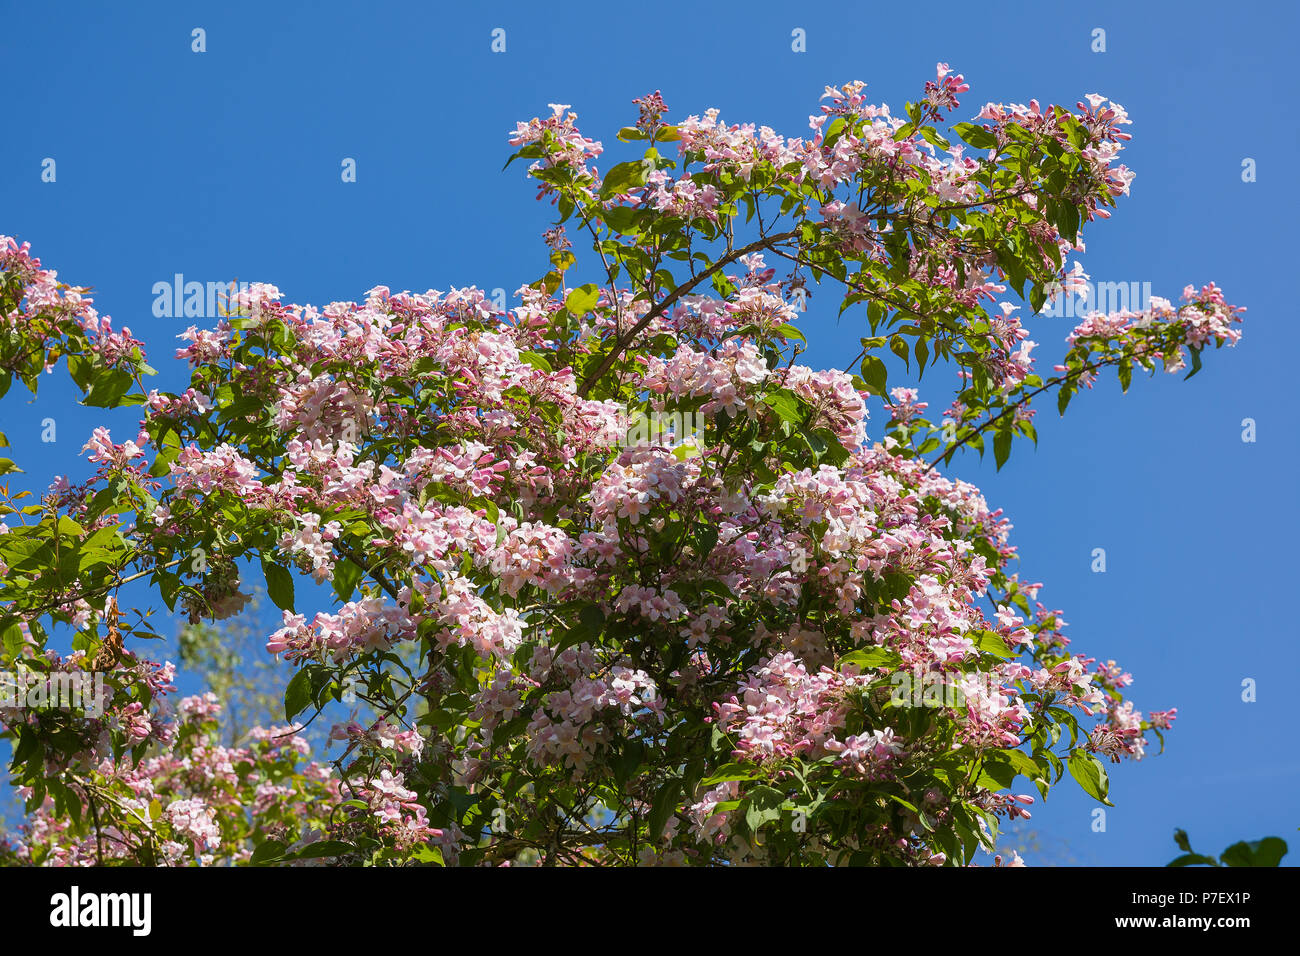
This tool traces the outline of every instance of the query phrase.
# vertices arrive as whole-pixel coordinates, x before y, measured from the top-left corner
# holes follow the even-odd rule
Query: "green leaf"
[[[82,355],[70,354],[67,359],[69,373],[73,380],[83,392],[89,388],[94,369],[90,359]]]
[[[96,373],[91,381],[84,403],[88,406],[105,408],[116,407],[132,383],[131,374],[124,369],[114,368],[105,368]]]
[[[1046,303],[1046,291],[1040,286],[1035,284],[1030,291],[1030,303],[1032,311],[1036,314],[1041,312],[1042,308]]]
[[[620,163],[611,168],[603,179],[600,193],[601,199],[608,199],[615,195],[645,184],[644,173],[645,166],[640,161]]]
[[[591,635],[592,640],[598,638],[604,626],[605,616],[601,608],[593,603],[582,608],[579,614],[579,620],[580,624],[587,634]]]
[[[604,222],[613,232],[623,234],[631,234],[636,231],[635,226],[640,220],[639,211],[631,207],[621,206],[616,206],[603,211]]]
[[[992,149],[996,144],[996,138],[993,133],[979,126],[969,123],[957,123],[952,126],[952,130],[968,144],[979,149]]]
[[[631,739],[624,743],[622,751],[610,760],[610,766],[613,771],[615,779],[622,788],[635,776],[645,757],[645,746],[639,739]]]
[[[906,367],[910,370],[910,364],[911,358],[910,351],[905,339],[901,335],[895,334],[890,338],[889,345],[892,352],[904,361]]]
[[[1073,394],[1073,390],[1063,386],[1058,394],[1057,404],[1058,406],[1058,413],[1063,416],[1068,406]]]
[[[1013,782],[1018,772],[1017,768],[1006,755],[1004,751],[992,751],[985,754],[980,764],[980,775],[976,782],[977,786],[985,787],[992,790],[1003,790],[1009,788]]]
[[[553,370],[550,361],[544,355],[534,352],[524,351],[520,353],[520,360],[533,367],[543,371],[549,372]]]
[[[918,374],[923,375],[930,353],[926,340],[919,336],[914,344],[914,353],[918,363]]]
[[[659,790],[654,800],[647,821],[649,842],[656,842],[661,836],[669,818],[676,808],[681,790],[681,783],[679,779],[674,778],[667,781]]]
[[[950,149],[950,143],[944,138],[932,127],[926,126],[920,130],[921,135],[924,140],[942,150],[946,151]]]
[[[1068,767],[1070,774],[1080,785],[1085,792],[1107,806],[1114,806],[1108,799],[1109,780],[1104,765],[1093,755],[1082,749],[1076,749],[1069,758]]]
[[[264,865],[272,861],[282,858],[286,845],[276,840],[268,840],[257,847],[252,854],[249,861],[252,866]]]
[[[1057,224],[1062,236],[1072,243],[1076,241],[1080,222],[1079,209],[1071,202],[1066,202],[1061,205]]]
[[[763,398],[764,403],[773,409],[781,419],[794,423],[801,423],[803,419],[803,413],[802,404],[797,396],[784,388],[767,394]]]
[[[571,290],[564,305],[572,316],[583,316],[595,308],[600,294],[599,289],[593,284],[586,284]]]
[[[332,581],[333,589],[342,601],[350,601],[354,591],[363,574],[363,569],[349,559],[340,559],[336,564]]]
[[[847,125],[847,120],[843,117],[837,117],[828,125],[823,141],[823,148],[828,150],[833,147],[835,143],[843,133]]]
[[[261,563],[267,584],[268,594],[275,605],[281,610],[293,612],[295,605],[295,590],[293,577],[290,571],[282,566],[263,557]]]
[[[732,762],[719,767],[713,774],[701,781],[702,786],[711,787],[723,782],[750,780],[755,779],[758,774],[758,768],[753,765]]]
[[[860,370],[862,379],[866,382],[872,394],[882,397],[887,396],[887,370],[883,361],[877,357],[869,355],[863,359]]]
[[[445,866],[441,848],[427,844],[422,844],[415,849],[412,855],[412,859],[421,862],[434,864],[438,866]]]
[[[1016,656],[1016,652],[1011,649],[1000,635],[990,631],[982,631],[975,641],[976,645],[980,650],[994,655],[1003,659],[1010,659]]]
[[[1044,778],[1044,771],[1029,755],[1020,750],[1012,749],[998,751],[1018,773],[1031,780],[1037,780]]]
[[[311,844],[289,855],[289,859],[313,859],[339,856],[356,851],[356,846],[340,841],[323,840]]]
[[[863,670],[872,668],[888,666],[896,666],[902,661],[897,653],[884,647],[872,647],[851,652],[840,658],[838,664],[841,668],[847,664],[856,666]]]
[[[306,709],[312,700],[312,683],[309,670],[304,668],[297,671],[286,688],[284,700],[286,720],[293,721],[295,717]]]
[[[745,822],[751,832],[756,832],[766,823],[780,819],[782,812],[780,806],[785,796],[772,787],[758,787],[753,792],[750,799],[746,801]]]
[[[1287,844],[1278,837],[1268,837],[1258,841],[1236,843],[1224,850],[1220,857],[1222,864],[1232,867],[1277,867],[1288,850]]]
[[[1000,470],[1009,457],[1013,438],[1013,434],[1010,430],[1002,429],[997,432],[994,437],[994,448],[996,464],[997,469]]]

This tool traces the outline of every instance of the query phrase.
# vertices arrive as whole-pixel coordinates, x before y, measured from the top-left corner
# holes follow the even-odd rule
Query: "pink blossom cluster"
[[[713,705],[719,726],[736,735],[736,756],[760,762],[800,755],[814,760],[831,753],[856,773],[872,779],[888,777],[894,758],[903,752],[889,727],[858,735],[841,735],[854,693],[871,685],[870,677],[850,675],[825,667],[812,675],[796,655],[786,650],[760,663],[740,687],[740,696]]]
[[[23,292],[17,306],[1,317],[0,322],[12,329],[22,326],[25,336],[47,354],[45,370],[51,371],[59,351],[67,351],[68,333],[74,329],[84,336],[86,352],[107,367],[144,360],[143,344],[132,336],[128,327],[114,332],[110,317],[99,315],[85,288],[69,286],[58,281],[56,271],[41,268],[40,260],[30,255],[30,243],[24,242],[21,246],[10,236],[0,234],[0,269],[20,282]]]
[[[1184,345],[1198,350],[1208,345],[1235,345],[1241,338],[1241,330],[1236,327],[1246,309],[1227,303],[1219,287],[1211,283],[1198,290],[1192,286],[1186,286],[1182,294],[1183,306],[1176,307],[1166,299],[1153,296],[1149,308],[1139,311],[1122,311],[1111,313],[1089,312],[1066,339],[1073,346],[1103,350],[1133,342],[1140,357],[1160,358],[1166,372],[1173,373],[1186,366]],[[1066,371],[1066,366],[1056,366],[1056,371]]]
[[[222,706],[211,693],[179,700],[172,719],[159,716],[155,740],[166,745],[134,766],[126,756],[104,751],[87,757],[76,769],[74,790],[82,801],[96,800],[103,823],[98,831],[78,834],[68,817],[56,813],[53,799],[47,798],[8,841],[17,862],[67,866],[92,866],[107,862],[152,860],[157,865],[209,865],[219,862],[248,862],[256,832],[297,842],[309,828],[325,829],[330,812],[344,799],[331,767],[313,762],[297,763],[310,750],[294,728],[253,728],[247,746],[230,748],[218,742],[216,721]],[[151,679],[162,693],[169,686],[165,675]]]
[[[488,754],[493,753],[495,729],[519,715],[527,718],[528,758],[537,767],[560,765],[581,774],[602,756],[613,741],[625,737],[627,727],[662,724],[664,703],[655,680],[642,670],[621,664],[601,664],[591,646],[585,643],[557,653],[544,645],[532,653],[526,672],[518,674],[505,667],[498,669],[490,685],[476,695],[473,717],[481,723],[478,738],[469,751],[474,755],[465,766],[466,779],[473,780],[482,774]]]

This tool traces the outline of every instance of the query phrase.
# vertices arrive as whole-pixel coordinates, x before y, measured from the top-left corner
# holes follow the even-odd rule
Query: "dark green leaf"
[[[656,842],[662,834],[669,818],[676,808],[681,789],[681,781],[675,778],[667,781],[659,790],[653,802],[647,821],[649,842]]]
[[[281,610],[293,612],[295,607],[295,591],[292,573],[282,566],[263,557],[261,563],[267,584],[268,594],[275,605]]]
[[[862,378],[869,388],[872,394],[882,397],[887,396],[887,370],[883,361],[877,357],[868,355],[863,359],[860,370]]]
[[[994,448],[996,465],[999,471],[1009,458],[1013,437],[1012,431],[1005,429],[1001,429],[994,435]]]
[[[286,688],[284,700],[286,719],[292,721],[309,706],[312,700],[312,683],[309,669],[304,668],[297,671]]]
[[[339,559],[336,564],[332,582],[335,593],[345,602],[351,600],[354,591],[363,574],[363,569],[348,559]]]

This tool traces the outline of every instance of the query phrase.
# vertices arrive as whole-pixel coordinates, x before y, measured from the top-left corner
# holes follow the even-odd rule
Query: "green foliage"
[[[1203,865],[1221,867],[1277,867],[1289,849],[1285,841],[1277,837],[1269,837],[1249,842],[1238,842],[1225,849],[1218,858],[1192,851],[1188,836],[1182,829],[1176,829],[1174,836],[1175,842],[1184,853],[1168,863],[1168,867],[1179,867]]]

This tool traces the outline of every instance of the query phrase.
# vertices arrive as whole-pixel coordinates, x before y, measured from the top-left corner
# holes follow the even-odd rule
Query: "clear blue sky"
[[[0,232],[23,238],[67,281],[94,286],[97,306],[149,343],[162,388],[180,386],[173,336],[194,320],[153,318],[153,283],[172,279],[270,281],[297,303],[359,298],[375,284],[416,291],[468,284],[511,291],[543,272],[546,215],[518,165],[502,173],[508,129],[560,102],[574,105],[586,134],[607,141],[636,114],[630,99],[660,88],[677,119],[717,105],[724,118],[802,135],[824,85],[858,79],[897,112],[945,60],[973,86],[954,119],[970,119],[985,101],[1067,103],[1098,91],[1125,105],[1134,121],[1126,162],[1139,176],[1113,219],[1088,231],[1085,267],[1095,280],[1152,283],[1154,293],[1175,299],[1184,285],[1214,280],[1249,311],[1241,345],[1211,355],[1195,380],[1136,378],[1127,397],[1110,378],[1074,402],[1064,420],[1049,406],[1039,412],[1040,449],[1020,448],[1002,474],[971,456],[953,464],[1013,519],[1024,578],[1045,582],[1041,600],[1064,611],[1078,650],[1126,665],[1138,707],[1180,709],[1164,755],[1113,769],[1106,833],[1092,832],[1092,802],[1067,780],[1035,814],[1044,863],[1162,864],[1175,855],[1172,828],[1187,827],[1197,848],[1216,853],[1236,839],[1283,835],[1300,861],[1300,759],[1291,742],[1298,666],[1295,563],[1297,443],[1291,257],[1283,254],[1294,212],[1296,8],[1288,4],[1246,2],[809,5],[759,2],[736,4],[485,4],[286,2],[5,4],[0,52],[9,88],[0,161]],[[57,473],[81,474],[77,452],[93,426],[107,422],[127,436],[134,417],[78,408],[57,377],[30,407],[17,387],[0,407],[0,425],[36,487]],[[813,345],[809,363],[821,367],[854,350],[862,329],[814,301],[803,323]],[[1032,320],[1040,363],[1062,353],[1070,319]],[[949,401],[935,374],[921,392],[934,408]],[[42,445],[39,421],[55,417],[59,441]],[[1107,573],[1089,571],[1095,547],[1107,549]],[[1241,420],[1256,419],[1258,442],[1242,443]],[[344,157],[357,160],[357,183],[340,181]],[[506,29],[506,53],[491,52],[491,30]],[[1257,680],[1257,702],[1241,701],[1242,679]],[[193,28],[205,29],[207,53],[191,52]],[[56,159],[57,182],[40,181],[44,158]],[[793,29],[806,30],[807,53],[791,52]],[[1241,181],[1243,158],[1257,161],[1257,182]],[[1106,30],[1106,52],[1092,53],[1093,29]]]

